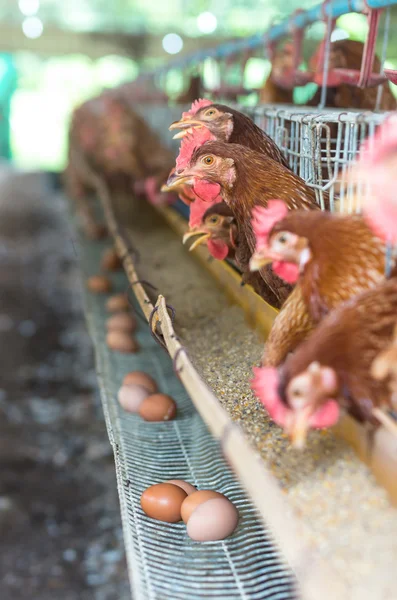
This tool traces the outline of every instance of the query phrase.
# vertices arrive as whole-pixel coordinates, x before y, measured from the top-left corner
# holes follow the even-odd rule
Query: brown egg
[[[197,488],[185,481],[181,480],[170,480],[166,482],[182,488],[187,494],[188,496],[193,493],[197,491]]]
[[[239,518],[238,511],[234,506],[226,497],[210,499],[196,507],[189,519],[187,525],[187,532],[190,538],[196,541],[213,541],[222,540],[231,535],[237,526]]]
[[[106,342],[109,348],[123,353],[135,353],[139,351],[139,346],[136,340],[128,334],[121,332],[117,330],[109,331],[106,337]]]
[[[151,486],[144,491],[141,497],[141,506],[144,512],[150,517],[154,519],[171,523],[175,523],[181,520],[181,507],[182,503],[186,497],[186,492],[181,488],[175,485],[168,483],[162,483]]]
[[[187,499],[183,503],[181,512],[183,521],[187,523],[191,515],[196,508],[201,504],[211,499],[218,498],[226,498],[221,494],[212,490],[195,490],[194,493],[190,494]]]
[[[107,320],[106,324],[108,331],[118,330],[127,333],[131,333],[135,331],[137,326],[136,319],[131,315],[127,313],[123,312],[124,313],[119,313],[112,316]]]
[[[128,300],[126,294],[118,294],[109,298],[106,304],[106,308],[108,312],[120,312],[128,310],[130,308]]]
[[[102,256],[101,267],[103,270],[114,271],[120,270],[122,266],[122,262],[114,248],[110,248],[105,250]]]
[[[141,386],[134,384],[124,385],[119,389],[118,396],[118,400],[123,409],[128,412],[134,413],[138,413],[140,406],[149,393],[147,389]]]
[[[147,397],[141,405],[139,411],[140,416],[147,421],[155,422],[172,420],[176,414],[176,405],[173,399],[167,395],[158,393]]]
[[[96,293],[108,293],[111,291],[112,287],[111,281],[107,277],[100,275],[95,275],[88,278],[86,283],[87,287],[91,292]]]
[[[127,374],[126,375],[123,380],[123,385],[127,385],[134,384],[141,386],[148,390],[150,394],[156,393],[158,389],[156,383],[152,377],[145,373],[140,371],[135,371]]]

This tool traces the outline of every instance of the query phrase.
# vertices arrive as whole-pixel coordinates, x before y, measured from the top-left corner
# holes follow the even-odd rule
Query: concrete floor
[[[112,452],[107,437],[96,388],[91,344],[86,332],[82,310],[76,255],[65,202],[50,189],[48,179],[36,174],[19,174],[2,167],[0,171],[0,549],[0,600],[125,600],[131,597],[128,586]]]

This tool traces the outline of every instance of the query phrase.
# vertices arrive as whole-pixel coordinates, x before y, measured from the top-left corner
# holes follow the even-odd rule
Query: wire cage
[[[360,153],[360,145],[367,137],[371,137],[387,117],[388,113],[332,111],[324,109],[311,109],[288,106],[260,106],[246,110],[254,120],[279,146],[286,156],[293,171],[315,189],[318,202],[323,210],[327,205],[325,193],[329,193],[329,210],[334,211],[352,212],[358,209],[356,202],[356,185],[351,176],[352,168]],[[369,189],[362,189],[359,193],[369,193]]]

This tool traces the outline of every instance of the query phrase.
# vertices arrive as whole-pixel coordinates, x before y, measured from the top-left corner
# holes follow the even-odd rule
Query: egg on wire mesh
[[[182,480],[174,479],[175,480],[170,480],[166,482],[180,487],[186,492],[188,496],[193,493],[197,491],[197,488],[191,484],[187,482]]]
[[[139,385],[147,389],[150,394],[155,394],[158,390],[157,384],[154,379],[146,373],[141,371],[134,371],[126,374],[123,380],[123,385],[129,385],[134,384]]]
[[[127,311],[130,307],[126,294],[122,294],[118,294],[111,296],[108,300],[106,304],[106,310],[111,313],[115,313]]]
[[[159,422],[171,420],[175,418],[177,410],[176,403],[170,396],[158,392],[157,385],[153,378],[141,371],[129,372],[124,378],[122,385],[118,393],[119,404],[128,412],[137,413],[146,421],[151,422]]]
[[[181,509],[181,514],[183,519],[187,526],[187,533],[194,541],[215,541],[222,540],[231,535],[237,526],[239,518],[238,512],[234,505],[221,493],[211,490],[201,490],[193,493],[186,498],[183,503]]]
[[[234,505],[221,493],[211,490],[198,490],[189,483],[182,480],[171,480],[164,483],[156,484],[146,489],[141,496],[141,506],[146,515],[154,519],[170,523],[176,523],[183,520],[187,526],[187,534],[195,541],[217,541],[222,540],[231,535],[237,526],[239,518],[238,512]]]
[[[154,519],[171,523],[178,523],[181,519],[181,507],[183,502],[187,497],[187,492],[178,485],[168,482],[153,485],[146,489],[141,496],[141,506],[146,515]]]
[[[138,413],[141,405],[148,396],[157,392],[157,385],[154,379],[147,374],[141,371],[134,371],[126,374],[123,380],[122,387],[119,389],[118,396],[119,403],[126,412]]]
[[[139,346],[137,341],[130,334],[117,330],[112,330],[107,333],[106,342],[109,348],[115,351],[123,353],[135,353],[139,351]]]
[[[137,323],[135,318],[132,315],[125,312],[121,312],[112,316],[107,320],[106,325],[108,331],[121,331],[125,333],[131,333],[135,331],[137,327]]]
[[[106,342],[109,348],[124,353],[136,353],[139,349],[139,345],[137,341],[132,335],[136,328],[136,319],[131,315],[125,312],[113,315],[106,322],[107,330]]]
[[[101,275],[93,275],[87,279],[86,283],[88,290],[92,292],[92,293],[103,294],[109,293],[112,289],[112,284],[110,280],[106,277]]]
[[[118,392],[118,400],[120,405],[125,411],[133,413],[138,413],[141,405],[145,399],[149,394],[148,390],[141,385],[133,384],[128,384],[121,387]]]
[[[152,422],[168,421],[174,419],[176,415],[177,409],[175,401],[169,396],[165,394],[158,393],[149,396],[143,401],[139,408],[139,414],[144,420]]]

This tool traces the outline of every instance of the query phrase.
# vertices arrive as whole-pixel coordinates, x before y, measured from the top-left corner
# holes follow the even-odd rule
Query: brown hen
[[[348,39],[344,39],[333,42],[330,46],[328,86],[327,89],[326,106],[340,108],[350,108],[375,110],[378,86],[373,87],[361,88],[357,86],[338,82],[338,70],[343,69],[360,70],[364,48],[363,42]],[[387,82],[382,84],[382,97],[379,109],[384,110],[395,110],[396,106],[396,101]],[[319,61],[319,57],[320,47],[313,56],[310,61],[311,68],[317,72],[316,80],[321,86],[322,80],[323,61]],[[379,58],[375,55],[372,69],[374,73],[380,73],[381,69],[381,64]],[[320,93],[317,98],[320,99]]]
[[[237,261],[244,273],[248,270],[249,262],[255,247],[255,239],[251,222],[251,214],[254,206],[267,206],[268,201],[274,198],[282,198],[291,209],[305,208],[308,210],[319,209],[314,190],[305,184],[303,180],[281,165],[264,155],[242,146],[235,144],[216,142],[210,142],[195,150],[188,166],[173,177],[180,183],[189,182],[193,187],[199,181],[206,181],[219,186],[221,196],[231,209],[236,220],[240,243],[236,255]],[[266,268],[261,271],[261,275],[281,304],[289,294],[291,288],[280,280],[270,269]]]
[[[158,137],[132,107],[132,103],[123,90],[105,92],[100,96],[84,103],[74,111],[69,132],[69,164],[65,173],[65,177],[69,192],[76,201],[83,217],[86,232],[94,231],[96,227],[93,208],[86,200],[86,195],[93,187],[91,170],[105,179],[110,187],[115,188],[123,187],[130,190],[135,181],[154,177],[154,188],[159,190],[174,162],[173,153],[163,145]]]
[[[286,43],[282,47],[275,51],[272,61],[272,69],[263,87],[259,93],[259,99],[260,103],[269,104],[293,104],[293,88],[288,89],[280,86],[279,84],[275,82],[274,77],[280,77],[285,73],[292,70],[295,64],[294,49],[292,43]]]
[[[379,381],[372,376],[371,367],[375,358],[387,348],[391,341],[396,322],[397,306],[397,282],[395,278],[384,282],[341,305],[328,315],[310,336],[288,359],[281,369],[280,383],[278,389],[281,399],[292,411],[292,418],[288,423],[289,431],[297,445],[302,445],[312,417],[319,409],[327,410],[326,406],[330,399],[336,399],[357,420],[378,424],[380,418],[384,423],[380,410],[392,408],[391,394],[386,380]]]
[[[252,119],[240,112],[225,105],[214,103],[208,100],[199,100],[192,104],[190,111],[183,113],[182,119],[173,123],[170,127],[170,130],[181,129],[182,131],[175,136],[179,138],[196,128],[206,127],[217,141],[241,145],[263,154],[289,169],[288,161],[276,143],[260,128],[254,123]]]
[[[269,226],[269,213],[275,207],[261,211],[265,225],[268,229],[261,240],[260,234],[260,209],[256,213],[257,249],[251,261],[257,268],[272,261],[276,273],[283,277],[287,267],[292,272],[295,265],[295,280],[298,279],[295,290],[275,321],[266,345],[264,359],[264,365],[277,366],[330,310],[354,296],[377,285],[385,278],[385,244],[371,231],[363,217],[356,215],[337,215],[325,212],[284,211],[286,216]]]
[[[195,240],[188,250],[193,250],[200,244],[206,243],[209,251],[212,256],[219,260],[228,259],[234,261],[239,247],[241,243],[241,237],[238,232],[238,227],[231,208],[224,202],[220,202],[211,206],[205,211],[198,224],[191,227],[189,232],[184,235],[183,244],[193,239]],[[242,281],[242,285],[251,285],[257,294],[273,305],[278,303],[277,297],[272,293],[259,273],[247,271],[243,272]],[[203,202],[203,206],[209,203]],[[199,200],[194,201],[197,204]]]

